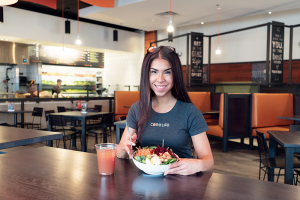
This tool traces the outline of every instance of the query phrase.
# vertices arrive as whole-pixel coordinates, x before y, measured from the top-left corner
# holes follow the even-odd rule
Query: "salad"
[[[135,154],[134,159],[139,162],[150,165],[167,165],[178,161],[178,157],[169,147],[165,148],[161,147],[158,145],[159,146],[154,146],[139,148],[135,151]]]

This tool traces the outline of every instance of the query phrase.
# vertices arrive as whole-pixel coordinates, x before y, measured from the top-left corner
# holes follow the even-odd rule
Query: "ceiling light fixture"
[[[173,42],[173,32],[168,32],[168,42]]]
[[[7,41],[8,41],[8,39],[4,39]]]
[[[205,22],[201,22],[202,26],[204,23]]]
[[[219,41],[220,27],[220,10],[223,8],[219,7],[219,4],[215,5],[217,6],[218,14],[218,46],[216,52],[216,54],[221,54],[221,51],[219,47]]]
[[[118,42],[118,31],[115,29],[113,32],[113,40],[114,42]]]
[[[35,44],[35,42],[32,43]]]
[[[0,23],[4,23],[4,18],[3,7],[0,7]]]
[[[78,9],[77,18],[78,32],[76,43],[77,45],[81,45],[82,42],[81,42],[79,34],[79,0],[78,1]]]
[[[65,22],[65,34],[70,34],[71,33],[70,28],[70,21],[68,20],[68,16],[69,8],[65,8],[66,16],[67,20]]]
[[[170,16],[169,25],[167,29],[168,32],[173,32],[174,30],[174,28],[172,24],[171,13],[171,0],[170,1]]]
[[[1,0],[0,2],[0,6],[3,6],[10,5],[14,4],[18,2],[18,0]]]
[[[268,14],[272,14],[272,12],[268,12]]]
[[[3,40],[3,38],[0,39]]]

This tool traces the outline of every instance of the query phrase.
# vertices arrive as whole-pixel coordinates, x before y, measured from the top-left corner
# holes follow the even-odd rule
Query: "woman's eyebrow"
[[[158,70],[154,68],[149,68],[152,70],[158,71]]]
[[[163,71],[168,71],[172,69],[170,68],[169,68]]]

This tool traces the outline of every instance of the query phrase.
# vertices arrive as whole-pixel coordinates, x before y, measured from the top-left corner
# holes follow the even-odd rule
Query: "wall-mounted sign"
[[[191,61],[190,82],[193,84],[198,83],[202,83],[203,71],[203,35],[204,34],[200,33],[191,32]]]
[[[264,84],[266,83],[266,64],[265,62],[263,63],[252,63],[252,81],[254,82],[258,82]]]
[[[31,46],[29,47],[30,57],[30,62],[40,62],[46,64],[53,64],[68,65],[75,66],[92,67],[96,67],[103,68],[104,66],[104,58],[103,60],[104,55],[103,53],[88,51],[82,51],[74,49],[57,47],[47,46]]]
[[[271,83],[278,83],[282,84],[283,82],[283,59],[284,53],[283,55],[284,49],[284,23],[283,23],[272,21],[272,29],[271,48]]]

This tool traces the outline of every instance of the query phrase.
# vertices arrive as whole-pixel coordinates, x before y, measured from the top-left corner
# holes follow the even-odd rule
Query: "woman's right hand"
[[[137,137],[137,135],[135,134],[131,136],[131,138],[132,142],[131,143],[129,136],[125,141],[122,146],[122,149],[126,151],[129,156],[130,159],[132,159],[131,148],[131,146],[135,146],[137,144],[135,144]]]

